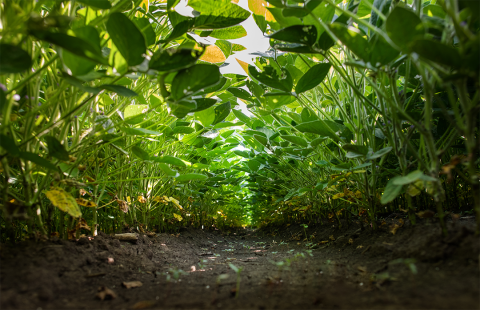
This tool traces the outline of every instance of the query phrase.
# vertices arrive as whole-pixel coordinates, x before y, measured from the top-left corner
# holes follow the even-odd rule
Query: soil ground
[[[255,309],[479,309],[479,239],[474,234],[473,219],[461,219],[455,223],[448,223],[449,237],[443,237],[437,223],[425,222],[412,227],[406,223],[393,234],[386,229],[374,231],[368,229],[360,230],[358,225],[339,229],[330,224],[307,228],[306,234],[317,246],[308,253],[303,226],[294,226],[257,230],[210,231],[186,229],[175,235],[160,234],[150,237],[141,234],[137,243],[121,242],[105,234],[92,238],[82,238],[77,241],[53,240],[41,242],[26,242],[13,246],[1,245],[0,309]],[[243,269],[240,273],[240,288],[235,299],[237,276],[229,263]],[[126,288],[122,282],[141,281],[142,287]],[[101,301],[98,296],[99,288],[106,299]],[[396,220],[390,220],[389,225],[394,225]]]

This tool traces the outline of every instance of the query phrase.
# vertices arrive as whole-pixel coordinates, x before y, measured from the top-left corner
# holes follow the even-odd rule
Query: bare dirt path
[[[479,239],[474,236],[472,222],[450,223],[450,237],[443,238],[437,225],[424,224],[413,227],[403,227],[394,235],[387,232],[359,231],[357,226],[341,230],[328,226],[310,227],[306,233],[310,240],[306,240],[304,228],[298,226],[259,232],[238,230],[223,234],[217,231],[185,230],[176,235],[160,234],[152,238],[141,235],[136,243],[121,242],[105,235],[91,239],[83,238],[77,241],[52,240],[45,242],[23,244],[12,247],[1,245],[0,294],[0,309],[206,309],[337,309],[479,309]],[[241,269],[239,288],[237,293],[237,274],[229,264]],[[317,245],[309,250],[305,245],[311,241]],[[124,285],[140,285],[142,286],[129,288]]]

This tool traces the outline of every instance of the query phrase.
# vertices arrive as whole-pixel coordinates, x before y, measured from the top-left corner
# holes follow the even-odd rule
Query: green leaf
[[[179,182],[186,182],[196,180],[205,180],[209,178],[206,175],[194,173],[188,173],[190,174],[186,174],[178,176],[176,179]]]
[[[280,80],[275,76],[267,74],[266,72],[258,72],[254,66],[248,65],[248,71],[249,75],[253,77],[253,78],[261,83],[273,88],[281,90],[287,92],[291,92],[293,85],[293,81],[288,71],[283,69],[283,74],[286,75],[284,79]]]
[[[424,58],[430,61],[436,62],[443,65],[454,67],[454,68],[459,66],[462,58],[459,53],[458,50],[453,47],[434,40],[428,39],[421,39],[423,40],[418,40],[412,43],[411,48],[414,52],[418,54]]]
[[[133,146],[131,150],[134,155],[142,160],[149,160],[150,158],[149,153],[144,150],[141,148],[137,146]]]
[[[69,154],[66,150],[65,148],[55,137],[51,136],[44,136],[45,140],[46,140],[49,153],[49,155],[54,157],[60,160],[67,161],[69,160]]]
[[[132,21],[128,17],[121,13],[115,12],[110,15],[106,25],[109,34],[114,44],[129,66],[135,66],[141,64],[144,60],[143,54],[146,54],[146,44],[145,39],[142,33]]]
[[[438,181],[434,178],[423,174],[423,172],[419,170],[416,170],[411,172],[408,174],[409,175],[396,177],[394,181],[393,180],[393,184],[398,185],[405,185],[416,182],[418,180],[429,181],[431,182]]]
[[[217,123],[213,128],[214,129],[218,129],[230,127],[235,126],[239,126],[243,125],[243,123],[239,123],[225,122],[219,122],[221,123]]]
[[[197,106],[196,109],[191,110],[191,112],[197,112],[202,111],[211,107],[216,104],[217,100],[216,99],[208,98],[201,98],[197,99],[194,99],[196,103]]]
[[[378,158],[390,152],[393,148],[391,147],[386,147],[376,152],[369,156],[367,156],[368,161],[369,160],[373,159]]]
[[[99,88],[114,92],[121,96],[128,97],[135,97],[139,95],[135,92],[123,86],[110,84],[102,84],[104,85],[100,85]]]
[[[251,119],[242,112],[239,110],[234,110],[236,109],[232,110],[232,111],[237,118],[248,126],[250,127]]]
[[[178,118],[183,118],[194,109],[196,108],[196,103],[193,101],[185,100],[181,100],[183,101],[175,102],[168,102],[168,105],[170,109],[170,113]]]
[[[263,145],[266,146],[268,146],[268,139],[265,137],[258,135],[254,134],[253,137],[259,142]]]
[[[0,74],[19,73],[23,72],[31,68],[32,64],[32,60],[30,56],[27,52],[20,48],[16,46],[8,44],[0,43]]]
[[[231,27],[240,23],[247,19],[251,15],[248,11],[233,3],[227,0],[189,0],[188,4],[197,11],[202,13],[201,15],[195,18],[195,29],[215,29]]]
[[[6,93],[5,95],[6,90],[4,90],[4,89],[0,87],[0,111],[3,111],[3,109],[5,105],[7,102]]]
[[[252,172],[256,172],[260,169],[261,165],[261,163],[259,161],[255,160],[249,160],[247,163],[247,164],[249,168]]]
[[[214,122],[215,118],[215,112],[214,107],[210,107],[210,108],[203,110],[199,112],[195,112],[195,117],[200,121],[202,125],[206,127],[211,125]]]
[[[142,128],[132,128],[124,127],[120,129],[125,132],[128,135],[148,136],[152,135],[157,136],[161,135],[162,133],[155,131],[150,130]]]
[[[268,93],[266,94],[265,95],[266,99],[265,106],[268,110],[273,110],[281,107],[282,106],[287,105],[295,101],[295,97],[290,94],[292,93]]]
[[[370,62],[372,66],[378,66],[390,63],[392,61],[398,57],[399,53],[396,49],[391,46],[384,38],[376,34],[374,34],[371,38],[369,43],[371,44]]]
[[[194,21],[192,19],[188,18],[187,19],[182,21],[175,25],[173,29],[168,35],[165,39],[160,41],[161,42],[166,44],[182,36],[188,32],[192,26]],[[169,15],[170,17],[170,12]]]
[[[69,76],[65,74],[63,76],[63,80],[70,84],[71,85],[78,88],[80,90],[87,93],[98,94],[101,90],[100,88],[92,87],[83,85],[84,82],[74,77]]]
[[[235,44],[235,42],[232,46],[232,53],[246,50],[246,47],[242,45],[238,44]]]
[[[409,9],[401,7],[397,5],[391,12],[388,17],[386,21],[386,30],[388,35],[397,46],[404,51],[408,51],[411,43],[416,40],[423,38],[425,31],[421,20],[418,15]]]
[[[175,71],[189,67],[195,64],[202,54],[202,51],[192,49],[178,48],[170,48],[163,50],[159,50],[154,53],[149,63],[149,69],[165,72],[170,72]]]
[[[189,134],[195,132],[195,129],[191,127],[181,126],[179,127],[175,127],[173,130],[173,134]]]
[[[133,21],[137,27],[143,34],[145,38],[146,45],[148,46],[152,45],[156,43],[156,35],[151,24],[150,23],[148,18],[142,17],[137,17],[133,19]]]
[[[214,111],[215,115],[215,118],[212,124],[214,125],[221,122],[227,118],[231,111],[231,106],[230,102],[227,102],[215,107]]]
[[[176,177],[178,175],[177,171],[172,169],[167,165],[163,163],[158,163],[159,168],[167,175],[172,177]]]
[[[250,159],[249,153],[245,151],[236,150],[232,152],[237,155],[248,159],[249,157]]]
[[[314,44],[317,38],[317,30],[315,26],[309,25],[295,25],[280,30],[276,32],[269,36],[271,38],[277,40],[293,43],[305,44],[310,46]]]
[[[310,122],[302,123],[296,126],[299,131],[304,132],[314,133],[323,136],[329,137],[337,141],[339,140],[338,135],[335,133],[342,132],[346,127],[333,121],[325,120],[319,120]]]
[[[186,165],[184,161],[176,157],[168,155],[164,155],[166,156],[158,157],[153,157],[152,160],[159,163],[164,163],[173,165],[178,166],[184,168],[186,167]]]
[[[93,8],[96,9],[109,9],[112,7],[110,1],[108,0],[77,0],[77,2],[78,2]]]
[[[334,35],[349,49],[358,57],[363,61],[368,62],[370,58],[370,47],[368,42],[363,36],[363,35],[342,24],[338,23],[334,23],[329,26]]]
[[[395,185],[394,183],[397,179],[401,177],[397,176],[391,179],[390,179],[386,186],[384,190],[384,192],[381,198],[381,202],[382,204],[386,204],[392,201],[401,193],[402,187],[401,185]]]
[[[221,75],[218,67],[214,65],[206,64],[198,64],[183,70],[178,73],[174,78],[172,82],[171,91],[171,95],[174,100],[179,100],[185,97],[190,96],[203,89],[207,87],[212,86],[219,83]]]
[[[422,176],[423,176],[423,172],[419,170],[417,170],[410,172],[408,175],[404,176],[397,176],[394,181],[392,181],[394,185],[404,185],[412,183],[416,181]]]
[[[366,155],[368,152],[368,148],[367,146],[359,145],[355,145],[347,144],[342,146],[343,149],[349,152],[351,152],[362,155]]]
[[[217,39],[226,40],[238,39],[246,36],[247,32],[243,26],[239,25],[235,26],[223,29],[217,29],[212,31],[209,35],[209,36]]]
[[[49,170],[57,170],[57,167],[49,161],[45,159],[34,153],[28,152],[20,152],[19,155],[20,158],[30,161],[39,166],[41,166],[48,169]]]
[[[291,135],[281,135],[280,137],[285,140],[305,148],[308,147],[308,142],[304,139],[300,137]]]
[[[295,88],[295,92],[298,94],[309,90],[315,87],[321,83],[327,75],[332,65],[328,63],[322,63],[314,66],[309,69],[300,79]]]
[[[7,151],[8,154],[14,156],[19,156],[20,152],[20,151],[13,138],[9,136],[2,134],[0,134],[0,146]]]
[[[317,146],[321,143],[327,140],[327,138],[325,137],[319,137],[311,141],[311,143],[310,143],[312,147],[316,147]]]
[[[226,89],[228,90],[227,91],[234,95],[235,97],[248,101],[253,101],[251,94],[249,93],[245,90],[240,88],[230,87]]]
[[[92,71],[96,67],[96,62],[80,57],[66,50],[62,54],[62,58],[64,63],[71,71],[72,75],[77,76],[85,75]],[[75,36],[88,42],[97,49],[100,49],[100,40],[98,32],[96,28],[92,26],[87,26],[73,29]]]
[[[104,58],[100,48],[92,44],[88,41],[82,39],[78,37],[71,36],[63,33],[57,33],[41,31],[42,32],[33,32],[31,33],[40,39],[58,46],[76,55],[100,64],[108,65],[108,61]]]
[[[130,105],[125,108],[124,113],[124,117],[125,121],[129,124],[135,124],[140,122],[144,120],[144,115],[148,110],[148,105]]]

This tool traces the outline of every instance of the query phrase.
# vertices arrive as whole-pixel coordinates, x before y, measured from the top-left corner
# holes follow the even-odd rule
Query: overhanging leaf
[[[188,173],[190,174],[186,174],[178,176],[176,179],[179,182],[183,182],[194,181],[205,180],[209,178],[206,175],[194,173]]]
[[[318,85],[324,80],[328,73],[332,64],[322,63],[314,66],[309,69],[300,79],[297,84],[294,91],[298,94],[310,90]]]
[[[67,213],[73,217],[80,217],[82,214],[78,205],[75,199],[72,195],[61,188],[54,188],[44,193],[54,206]]]
[[[65,148],[55,137],[51,136],[47,136],[43,137],[45,138],[49,152],[49,155],[54,157],[60,160],[67,161],[69,160],[69,155]]]
[[[115,12],[110,15],[106,25],[109,34],[113,42],[120,53],[127,62],[129,66],[135,66],[141,64],[144,59],[143,54],[146,54],[146,44],[145,39],[142,33],[132,21],[128,17],[121,13]]]
[[[32,64],[32,60],[29,54],[25,51],[19,47],[12,45],[8,44],[0,43],[0,74],[15,73],[19,73],[27,70],[31,68]]]
[[[390,179],[386,186],[384,190],[384,192],[381,198],[381,202],[382,204],[386,204],[394,200],[400,193],[402,189],[402,185],[395,185],[394,182],[399,178],[401,177],[397,176],[391,179]]]
[[[212,86],[216,84],[220,81],[221,76],[218,67],[214,65],[204,64],[198,64],[183,70],[178,73],[174,78],[172,82],[171,93],[172,99],[179,100],[185,97],[190,96],[206,87]]]

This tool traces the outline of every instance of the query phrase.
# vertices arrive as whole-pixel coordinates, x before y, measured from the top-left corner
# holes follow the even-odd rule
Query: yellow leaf
[[[131,199],[130,196],[127,196],[127,202],[130,203],[131,203]]]
[[[346,195],[343,193],[339,193],[335,195],[331,198],[335,200],[336,199],[344,197]]]
[[[153,200],[156,202],[163,202],[163,198],[158,196],[156,196],[156,198],[155,196]]]
[[[179,220],[177,221],[181,221],[184,219],[179,215],[174,213],[173,216],[174,214],[175,219]]]
[[[140,7],[143,7],[145,10],[147,14],[149,11],[149,0],[142,0],[141,4],[140,2]]]
[[[218,46],[214,45],[210,45],[206,47],[205,52],[200,59],[201,60],[212,63],[219,63],[223,62],[227,59],[226,58],[222,51]]]
[[[137,199],[140,203],[146,203],[147,200],[142,196],[138,196]]]
[[[45,192],[45,194],[50,201],[51,201],[54,206],[67,213],[73,217],[80,217],[82,214],[78,205],[74,197],[70,194],[61,188],[57,188],[53,187],[50,191]]]
[[[419,195],[424,188],[424,183],[422,180],[418,180],[415,182],[410,184],[407,189],[407,192],[411,197]]]
[[[183,209],[181,205],[180,206],[179,201],[172,197],[169,197],[168,200],[169,201],[173,203],[181,210]]]
[[[246,73],[248,76],[248,63],[240,60],[236,58],[235,58],[242,68]]]
[[[250,10],[254,15],[258,15],[263,17],[265,18],[267,22],[275,22],[275,20],[273,16],[266,8],[267,7],[272,6],[267,4],[267,1],[263,0],[248,0],[248,6]]]
[[[358,189],[355,193],[355,197],[359,199],[360,198],[362,197],[362,194]]]
[[[75,199],[77,203],[77,204],[85,207],[96,207],[97,205],[93,202],[86,199],[81,198],[77,198]]]

